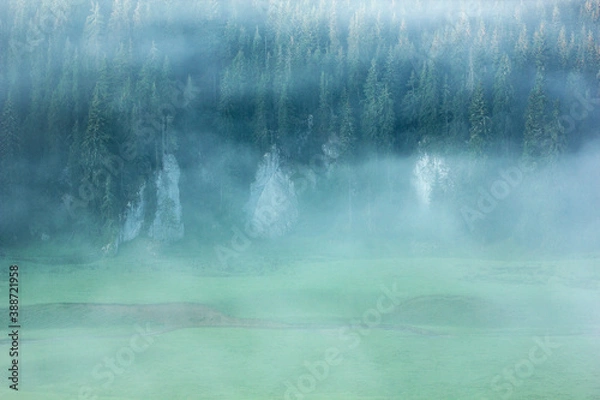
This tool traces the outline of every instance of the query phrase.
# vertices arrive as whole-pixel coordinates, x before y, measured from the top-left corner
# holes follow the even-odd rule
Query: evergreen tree
[[[554,103],[551,117],[546,127],[546,137],[544,145],[544,156],[548,163],[553,163],[565,152],[567,143],[566,142],[566,134],[565,129],[562,125],[560,119],[561,113],[559,100],[557,99]]]
[[[527,4],[517,1],[510,11],[514,21],[462,12],[453,19],[429,24],[409,17],[409,12],[393,5],[335,0],[199,2],[185,9],[179,25],[172,2],[135,0],[94,1],[83,8],[66,0],[10,1],[0,11],[0,46],[4,51],[0,61],[0,167],[0,182],[20,178],[8,168],[23,161],[44,163],[32,180],[47,182],[46,193],[64,189],[59,178],[65,169],[71,176],[75,196],[84,182],[94,191],[88,204],[97,219],[106,218],[115,224],[124,201],[137,192],[138,184],[162,166],[162,152],[177,152],[183,161],[194,160],[194,145],[178,147],[175,132],[219,130],[225,140],[246,142],[263,153],[276,143],[293,162],[303,162],[327,145],[352,159],[362,147],[381,155],[393,150],[408,153],[420,147],[467,150],[479,156],[494,154],[508,155],[518,146],[526,158],[553,161],[568,148],[578,148],[587,138],[585,133],[594,123],[600,56],[597,25],[600,13],[600,0]],[[119,153],[119,144],[132,139],[136,156],[123,175],[106,174],[103,164]],[[204,141],[196,135],[183,134],[188,145]],[[550,93],[560,93],[560,104],[549,105]],[[186,57],[181,57],[180,50],[169,43],[186,43]],[[425,10],[430,2],[418,1],[412,11]]]
[[[255,99],[255,105],[253,121],[254,142],[263,154],[269,150],[273,144],[269,133],[268,116],[268,81],[267,74],[262,73],[258,82],[257,93]]]
[[[422,134],[428,140],[436,137],[439,131],[438,124],[438,106],[439,100],[437,76],[433,61],[428,61],[423,66],[419,79],[419,92],[418,96],[420,101],[420,109],[417,111]]]
[[[129,14],[132,7],[131,0],[113,0],[112,10],[107,25],[111,41],[121,41],[124,39],[129,37],[130,33],[130,23]]]
[[[86,59],[91,62],[86,69],[92,69],[96,67],[102,56],[104,48],[103,46],[104,24],[104,17],[101,11],[100,3],[97,1],[91,3],[92,7],[91,7],[89,16],[86,19],[84,28]]]
[[[82,139],[80,151],[80,164],[82,180],[81,184],[94,188],[94,192],[89,199],[91,203],[93,211],[97,211],[99,205],[98,190],[105,187],[106,172],[103,166],[103,162],[109,159],[110,154],[109,147],[109,143],[111,139],[110,132],[110,125],[108,108],[106,100],[102,92],[102,83],[97,83],[94,92],[90,106],[87,127]]]
[[[359,92],[359,79],[361,71],[360,54],[360,46],[362,35],[362,30],[363,30],[361,18],[358,12],[351,19],[347,41],[347,50],[348,78],[347,86],[351,92],[350,96],[357,96]]]
[[[19,179],[18,168],[16,164],[19,159],[20,147],[20,138],[18,130],[18,124],[17,117],[12,99],[12,95],[10,92],[5,100],[0,118],[0,185],[7,186]]]
[[[524,67],[528,62],[530,57],[529,42],[528,34],[526,25],[523,25],[519,34],[514,50],[516,64],[520,67]]]
[[[383,154],[388,153],[391,149],[395,119],[393,100],[388,88],[384,83],[379,82],[378,75],[377,61],[373,58],[364,89],[364,94],[362,118],[362,130],[363,140],[373,146],[377,154]]]
[[[375,59],[373,59],[367,77],[364,88],[364,96],[362,118],[361,117],[362,127],[362,134],[363,142],[373,144],[376,148],[381,145],[379,135],[379,130],[378,121],[380,117],[379,101],[378,97],[379,91],[379,84],[377,74],[377,63]]]
[[[443,81],[441,88],[441,100],[439,116],[441,121],[441,134],[445,139],[446,143],[446,147],[450,147],[447,145],[455,138],[451,138],[455,133],[453,129],[454,111],[454,95],[452,92],[448,75],[445,75]]]
[[[340,125],[339,129],[342,146],[342,154],[346,153],[346,154],[350,155],[353,153],[355,140],[355,127],[354,114],[346,88],[344,88],[341,95],[340,118]]]
[[[159,52],[154,41],[153,41],[139,74],[136,84],[136,97],[139,103],[146,109],[150,108],[149,100],[152,95],[153,89],[160,75],[160,69]],[[157,110],[151,109],[153,113]]]
[[[493,141],[498,145],[497,149],[505,153],[509,151],[511,140],[515,139],[513,135],[514,127],[513,121],[514,117],[513,113],[514,101],[514,89],[511,82],[512,67],[510,59],[507,54],[503,54],[501,58],[496,72],[493,86],[492,107],[492,131],[494,135]]]
[[[118,223],[119,206],[117,196],[116,197],[117,189],[113,178],[109,173],[104,181],[103,192],[100,208],[100,213],[102,224],[102,234],[104,243],[113,244],[117,238],[120,230]]]
[[[277,136],[280,142],[285,142],[287,137],[291,137],[291,131],[292,127],[291,120],[291,101],[288,94],[288,84],[284,83],[280,91],[279,97],[276,102],[277,120]]]
[[[545,67],[548,61],[549,57],[549,49],[547,44],[546,33],[546,28],[545,23],[546,22],[542,21],[537,31],[535,32],[533,42],[533,55],[535,62],[536,67],[539,69]]]
[[[469,135],[470,133],[469,143],[468,143],[471,154],[479,158],[480,158],[486,154],[486,148],[490,140],[491,126],[490,119],[486,104],[483,84],[480,82],[473,93],[469,114],[470,128]]]
[[[319,106],[317,114],[317,129],[320,135],[320,140],[325,143],[332,130],[332,108],[329,87],[329,82],[324,71],[321,74],[319,89]]]
[[[560,67],[565,68],[569,65],[571,58],[572,49],[569,44],[566,34],[566,30],[564,26],[562,26],[559,31],[559,35],[557,40],[557,44],[560,61]]]
[[[534,160],[543,156],[543,143],[545,139],[547,97],[545,91],[545,78],[543,72],[539,71],[537,72],[535,84],[529,96],[525,117],[525,127],[523,149],[523,155],[526,160]]]

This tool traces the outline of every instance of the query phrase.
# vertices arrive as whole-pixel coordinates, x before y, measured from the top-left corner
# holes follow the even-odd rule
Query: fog
[[[0,249],[2,310],[11,318],[8,337],[0,341],[8,378],[0,389],[1,398],[53,398],[362,399],[420,399],[597,398],[598,392],[593,366],[600,354],[597,339],[600,319],[592,313],[600,303],[600,112],[600,1],[581,1],[217,0],[195,1],[131,0],[10,2],[0,4]]]
[[[309,167],[284,164],[281,168],[296,189],[298,215],[290,221],[291,227],[287,233],[266,239],[254,232],[243,210],[251,195],[248,185],[230,188],[231,198],[224,201],[235,205],[237,212],[223,220],[214,214],[209,217],[226,237],[243,231],[243,240],[280,243],[288,238],[323,236],[339,244],[339,255],[357,252],[357,242],[366,248],[374,242],[386,243],[386,249],[396,255],[479,257],[485,255],[502,258],[559,257],[597,253],[599,214],[596,208],[599,192],[595,182],[599,172],[598,143],[591,143],[576,154],[567,155],[551,166],[530,165],[518,158],[487,158],[483,164],[466,157],[424,153],[411,157],[392,157],[350,165],[328,161],[325,156],[315,158]],[[264,208],[264,225],[276,224],[286,216],[277,216],[286,200],[273,195],[260,206]],[[211,181],[230,182],[236,179],[229,176],[204,177],[207,186]],[[204,168],[189,170],[190,176],[201,176],[195,182],[203,182]],[[196,218],[200,220],[207,217],[201,210]],[[259,170],[249,166],[248,171]]]

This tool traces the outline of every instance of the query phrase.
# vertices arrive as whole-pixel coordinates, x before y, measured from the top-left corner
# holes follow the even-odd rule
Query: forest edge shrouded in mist
[[[240,222],[248,205],[266,201],[264,191],[290,197],[279,232],[286,231],[299,217],[309,223],[301,208],[343,214],[343,222],[325,217],[323,224],[383,234],[438,225],[476,237],[527,236],[558,216],[586,227],[598,217],[588,209],[576,216],[575,205],[592,203],[600,194],[571,195],[579,188],[570,178],[584,176],[583,187],[597,186],[598,164],[586,145],[598,139],[600,84],[599,1],[362,1],[157,1],[115,0],[94,2],[50,0],[35,2],[9,0],[0,7],[0,183],[1,187],[0,234],[3,243],[13,244],[59,237],[86,236],[103,246],[143,231],[158,240],[177,239],[189,234],[221,242],[231,236],[231,227]],[[507,227],[505,214],[537,206],[531,196],[545,192],[550,199],[567,192],[557,205]],[[435,202],[440,208],[422,213],[408,204],[420,201],[426,206]],[[503,199],[518,190],[520,201],[498,201]],[[398,219],[387,218],[391,209],[400,210]],[[433,177],[419,186],[419,179],[428,174]],[[412,199],[405,189],[418,187]],[[139,217],[128,225],[127,214]],[[475,224],[484,218],[493,225]]]

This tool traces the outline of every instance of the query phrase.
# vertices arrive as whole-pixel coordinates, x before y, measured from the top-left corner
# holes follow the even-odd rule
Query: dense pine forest
[[[229,180],[218,179],[198,194],[182,188],[183,196],[203,198],[192,205],[228,214],[227,194],[240,184],[249,186],[256,171],[256,162],[275,146],[287,165],[308,166],[323,152],[341,166],[373,159],[422,154],[459,155],[484,163],[487,158],[507,157],[548,166],[598,137],[600,82],[600,0],[562,1],[290,0],[95,0],[6,0],[0,7],[0,157],[1,237],[4,242],[22,242],[42,233],[76,232],[109,240],[119,231],[126,208],[136,201],[141,186],[165,166],[164,154],[174,154],[183,171],[193,167],[209,175],[227,174]],[[182,184],[193,178],[183,173]]]

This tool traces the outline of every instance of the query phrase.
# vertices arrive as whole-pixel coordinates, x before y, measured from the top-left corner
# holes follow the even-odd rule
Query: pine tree
[[[546,120],[546,115],[547,99],[545,91],[545,78],[542,71],[537,72],[535,84],[529,96],[525,117],[525,127],[523,149],[523,155],[526,160],[534,160],[540,158],[543,154],[543,143],[545,134]]]
[[[274,143],[271,142],[271,138],[269,134],[268,117],[268,78],[266,73],[262,73],[258,82],[258,86],[255,100],[255,104],[253,122],[254,141],[256,145],[261,151],[263,153],[267,152],[268,150]]]
[[[102,93],[102,84],[97,83],[94,92],[90,106],[87,127],[81,143],[80,163],[82,170],[82,179],[87,183],[97,188],[104,187],[105,172],[102,167],[102,162],[110,156],[109,150],[110,134],[108,108],[105,98]]]
[[[448,76],[447,73],[444,77],[441,88],[441,101],[439,115],[441,122],[441,132],[443,137],[449,142],[452,134],[454,134],[452,128],[452,124],[454,117],[453,113],[454,111],[454,96],[452,92]]]
[[[380,148],[384,154],[388,154],[392,151],[393,141],[393,135],[395,124],[395,119],[394,102],[393,97],[387,85],[382,84],[380,88],[379,99],[379,107],[382,114],[380,124],[380,132],[379,136]]]
[[[364,144],[369,144],[375,146],[375,148],[379,147],[379,127],[378,121],[380,117],[380,111],[378,105],[379,84],[377,74],[377,63],[375,59],[373,59],[367,77],[364,88],[364,96],[362,118],[361,117],[362,127],[362,136]]]
[[[277,122],[277,137],[281,142],[285,142],[287,138],[291,136],[291,131],[292,127],[291,122],[291,101],[289,97],[288,90],[288,84],[284,83],[280,91],[279,97],[276,102]]]
[[[391,149],[395,119],[393,100],[388,86],[378,80],[378,70],[376,58],[373,58],[364,88],[364,94],[362,118],[362,130],[363,140],[375,149],[377,155],[388,153]]]
[[[538,29],[534,34],[533,45],[533,55],[535,62],[536,68],[544,68],[548,62],[549,56],[549,50],[546,37],[546,26],[544,21],[542,21]]]
[[[424,136],[429,139],[436,137],[439,131],[438,127],[439,123],[438,114],[438,103],[439,101],[438,86],[436,71],[433,61],[428,61],[423,66],[419,79],[418,97],[420,101],[420,109],[418,110],[419,120],[419,125]]]
[[[342,154],[348,154],[349,156],[353,153],[355,138],[355,127],[354,114],[346,88],[343,88],[341,96],[340,115],[340,127],[339,125],[340,138],[342,145]]]
[[[113,177],[109,174],[104,181],[103,192],[100,208],[100,215],[102,223],[102,235],[105,243],[113,244],[117,238],[120,228],[118,224],[119,204],[118,206],[117,189]]]
[[[569,45],[566,35],[566,31],[565,26],[562,26],[559,31],[559,33],[557,41],[557,45],[560,58],[560,66],[565,69],[570,62],[572,50]]]
[[[86,19],[84,28],[85,42],[85,47],[87,58],[92,64],[88,64],[88,69],[94,69],[98,64],[103,53],[104,48],[103,44],[104,26],[104,17],[102,14],[100,7],[100,3],[97,1],[91,3],[90,15]]]
[[[0,185],[8,185],[14,183],[20,178],[17,172],[19,170],[16,163],[19,158],[20,148],[20,138],[18,130],[18,125],[17,118],[12,99],[12,94],[9,93],[4,103],[0,120]]]
[[[359,77],[361,72],[360,53],[360,46],[362,35],[363,25],[358,11],[352,18],[349,29],[347,41],[347,50],[348,78],[347,86],[351,96],[357,96],[359,92]]]
[[[511,82],[512,67],[510,59],[507,54],[503,54],[501,58],[494,78],[492,102],[492,130],[495,136],[494,141],[500,146],[500,150],[507,154],[512,139],[514,139],[513,134],[513,123],[514,89]]]
[[[325,142],[332,130],[331,121],[332,108],[331,103],[328,78],[323,71],[320,78],[319,93],[319,106],[317,114],[317,128],[321,141]]]
[[[527,28],[524,24],[520,32],[516,43],[514,51],[516,64],[520,67],[525,66],[528,62],[530,57],[529,42]]]
[[[82,157],[81,157],[83,149],[83,133],[80,128],[79,121],[76,119],[71,130],[70,139],[70,143],[68,159],[68,166],[70,173],[72,185],[78,189],[80,184],[84,179],[84,167]]]
[[[108,22],[108,31],[110,35],[111,41],[121,41],[124,39],[129,37],[131,28],[130,24],[129,15],[132,5],[130,0],[113,0],[112,10]]]
[[[252,43],[251,51],[252,63],[256,73],[259,73],[262,68],[266,67],[266,36],[264,39],[260,34],[258,25],[256,28],[254,37]]]
[[[402,100],[401,109],[402,110],[401,115],[405,125],[410,134],[405,134],[406,139],[405,141],[407,146],[410,141],[417,140],[416,136],[417,134],[419,112],[421,103],[420,94],[418,90],[418,78],[415,71],[412,69],[410,77],[406,85],[407,91]]]
[[[555,32],[557,32],[563,27],[562,22],[561,13],[560,9],[556,3],[553,8],[552,15],[552,25]]]
[[[150,49],[139,74],[136,84],[136,97],[138,101],[144,108],[148,109],[150,105],[149,100],[152,95],[153,85],[155,85],[160,76],[160,71],[159,52],[154,41],[152,41]],[[152,109],[151,112],[155,112],[157,110]]]
[[[594,73],[598,73],[599,71],[598,67],[600,66],[600,45],[596,43],[593,30],[589,29],[585,37],[585,63],[587,71]]]
[[[473,94],[469,111],[470,115],[469,119],[470,125],[470,138],[468,143],[471,154],[480,159],[486,152],[490,137],[491,131],[490,120],[486,104],[483,85],[480,81]]]
[[[565,129],[562,125],[560,119],[561,114],[559,101],[558,99],[554,102],[552,115],[546,127],[546,138],[544,152],[547,162],[551,164],[555,162],[559,156],[565,152],[567,143],[566,142],[566,134]]]
[[[337,17],[337,4],[336,0],[331,1],[331,8],[328,14],[328,50],[327,50],[330,55],[335,55],[337,52],[341,45],[338,30],[337,23],[338,25]]]
[[[67,155],[68,137],[69,130],[73,123],[73,118],[74,102],[72,96],[71,88],[75,66],[72,54],[72,49],[68,38],[64,50],[65,58],[62,65],[60,78],[57,85],[52,92],[47,117],[47,150],[57,162],[62,164]]]

